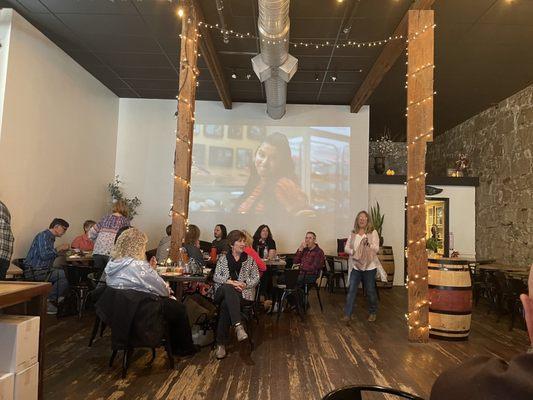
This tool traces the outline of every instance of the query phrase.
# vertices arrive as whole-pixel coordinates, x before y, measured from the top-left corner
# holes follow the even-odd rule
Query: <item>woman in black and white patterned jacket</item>
[[[243,232],[235,230],[228,234],[227,238],[230,250],[227,254],[220,256],[216,266],[214,277],[215,301],[220,306],[218,327],[217,328],[217,343],[216,358],[221,359],[226,356],[225,346],[228,340],[228,336],[230,326],[234,326],[238,341],[246,340],[248,336],[241,323],[241,303],[254,301],[256,287],[259,282],[259,274],[258,267],[254,259],[246,254],[243,250],[246,246],[245,236]]]

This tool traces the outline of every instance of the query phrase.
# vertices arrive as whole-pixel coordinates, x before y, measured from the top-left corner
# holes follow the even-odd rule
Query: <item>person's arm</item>
[[[101,228],[101,221],[91,227],[88,233],[88,237],[94,242],[96,239]]]
[[[376,230],[375,230],[370,234],[369,243],[370,247],[372,251],[376,254],[379,252],[380,245],[379,244],[379,236]],[[367,237],[369,236],[368,234]]]
[[[253,257],[250,257],[250,261],[249,266],[247,277],[245,279],[246,287],[248,288],[252,288],[256,287],[259,282],[260,279],[258,267]]]
[[[149,264],[145,262],[141,268],[144,272],[143,278],[143,282],[149,289],[153,293],[163,297],[169,297],[170,294],[169,289],[166,283]]]
[[[57,256],[57,252],[54,248],[52,241],[48,239],[47,235],[41,233],[38,237],[37,242],[40,260],[46,260],[53,259]]]
[[[344,249],[344,252],[348,254],[348,255],[352,255],[354,254],[354,250],[353,245],[355,234],[352,232],[348,238],[347,238]]]
[[[302,260],[303,253],[303,249],[301,245],[296,252],[293,260],[293,264],[300,264]]]
[[[227,259],[225,256],[221,256],[218,260],[216,266],[213,278],[214,283],[222,284],[226,283],[229,279],[229,272],[227,263]]]
[[[313,259],[313,269],[317,274],[323,268],[325,260],[325,256],[324,253],[321,248],[320,250],[315,256]]]

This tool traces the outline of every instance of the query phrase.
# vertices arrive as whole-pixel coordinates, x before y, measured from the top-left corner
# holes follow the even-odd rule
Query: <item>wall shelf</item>
[[[426,185],[457,186],[468,186],[479,187],[479,177],[457,177],[435,176],[428,175],[426,178]],[[393,185],[401,184],[403,185],[406,181],[406,175],[369,175],[369,184],[395,184]]]

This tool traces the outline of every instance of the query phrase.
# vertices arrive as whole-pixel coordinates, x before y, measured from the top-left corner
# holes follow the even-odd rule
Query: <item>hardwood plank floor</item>
[[[328,294],[321,291],[325,312],[321,312],[313,292],[310,309],[304,323],[292,313],[284,313],[278,324],[273,316],[261,315],[259,326],[254,326],[256,348],[250,355],[248,346],[235,344],[230,347],[228,357],[221,361],[216,360],[210,349],[205,349],[191,358],[177,362],[175,370],[169,371],[166,357],[161,348],[153,365],[149,368],[145,365],[150,357],[149,351],[137,350],[126,380],[120,379],[120,363],[117,358],[114,368],[109,368],[110,344],[109,331],[90,348],[87,345],[93,322],[93,314],[88,312],[80,322],[74,317],[59,319],[50,316],[47,321],[44,390],[46,400],[87,399],[205,399],[282,400],[319,399],[332,389],[351,384],[376,384],[399,388],[428,398],[432,383],[442,371],[476,354],[489,354],[508,359],[526,349],[528,345],[527,333],[521,329],[508,330],[508,317],[497,323],[495,315],[487,315],[484,306],[474,311],[470,340],[463,342],[454,342],[431,340],[429,344],[412,344],[408,342],[404,315],[406,311],[407,294],[403,286],[379,291],[382,297],[376,323],[367,323],[362,295],[357,298],[356,319],[348,328],[339,319],[345,298],[343,293]]]

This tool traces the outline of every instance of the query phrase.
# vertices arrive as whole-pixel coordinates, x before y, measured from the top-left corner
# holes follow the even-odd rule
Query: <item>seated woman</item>
[[[93,251],[94,243],[90,239],[88,235],[89,230],[97,223],[91,220],[86,220],[83,225],[84,234],[78,236],[72,241],[71,246],[72,249],[78,249],[85,252]]]
[[[162,297],[162,309],[163,315],[168,324],[170,330],[172,351],[176,355],[183,356],[195,353],[196,349],[193,343],[190,327],[185,306],[174,299],[170,297],[171,293],[170,289],[163,279],[159,276],[155,270],[156,261],[154,256],[148,263],[145,257],[147,238],[144,233],[135,228],[129,228],[120,234],[112,252],[112,258],[108,263],[105,269],[107,286],[117,289],[134,290],[154,294]]]
[[[249,256],[243,251],[246,246],[245,236],[241,231],[235,230],[228,234],[228,241],[231,251],[219,258],[216,267],[213,279],[215,284],[214,287],[215,293],[214,300],[220,305],[219,320],[217,330],[217,345],[216,355],[217,359],[223,359],[226,355],[225,346],[228,340],[228,333],[230,326],[235,327],[237,338],[239,342],[245,340],[249,337],[241,323],[241,304],[248,302],[253,302],[255,297],[255,288],[259,281],[259,274],[257,265],[252,257]]]
[[[263,224],[258,227],[253,237],[253,247],[256,252],[264,259],[272,259],[276,257],[276,244],[273,238],[272,234],[268,225]]]
[[[189,225],[187,231],[185,235],[183,247],[186,251],[189,257],[193,259],[201,266],[205,266],[205,262],[201,251],[199,242],[200,232],[199,228],[195,225]]]

